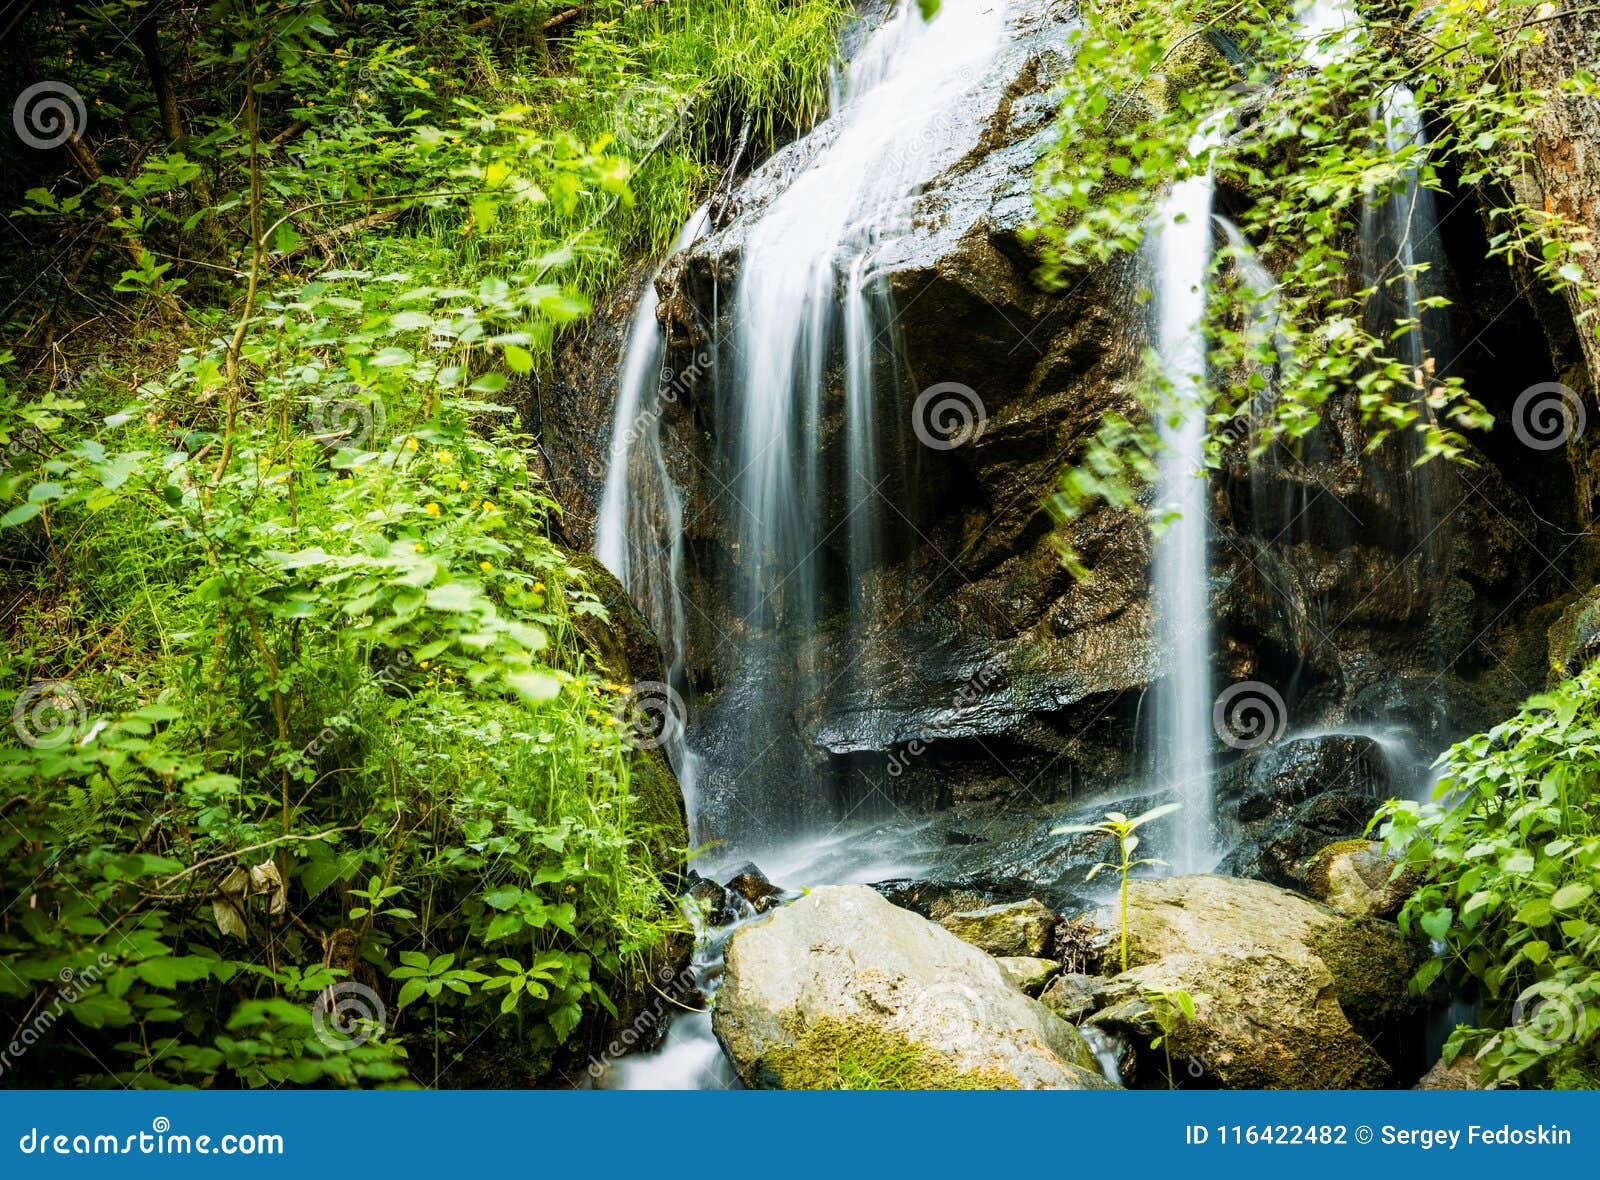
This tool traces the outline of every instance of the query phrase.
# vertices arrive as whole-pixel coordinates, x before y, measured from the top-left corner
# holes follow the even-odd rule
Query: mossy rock
[[[1398,1022],[1414,1018],[1417,1004],[1406,988],[1415,965],[1411,949],[1391,922],[1346,916],[1312,900],[1262,882],[1210,876],[1193,876],[1134,882],[1129,894],[1132,968],[1107,984],[1107,1002],[1090,1023],[1146,1040],[1157,1026],[1149,994],[1184,990],[1197,998],[1196,1017],[1178,1021],[1168,1042],[1173,1055],[1197,1062],[1210,1082],[1228,1088],[1375,1088],[1393,1083],[1393,1068],[1372,1045]]]
[[[1378,842],[1359,838],[1334,842],[1321,849],[1307,864],[1304,872],[1307,893],[1342,913],[1358,917],[1393,918],[1407,899],[1422,883],[1422,878],[1414,869],[1396,873],[1398,859],[1386,853]]]
[[[1213,85],[1236,78],[1234,68],[1199,27],[1192,26],[1179,31],[1175,44],[1161,68],[1161,73],[1153,75],[1145,91],[1153,106],[1160,110],[1167,110],[1176,106],[1184,93],[1198,89],[1209,83]]]
[[[1110,1089],[1081,1033],[1012,985],[995,959],[920,916],[895,907],[870,888],[860,885],[823,887],[734,932],[727,946],[725,977],[713,1007],[713,1030],[745,1083],[766,1088],[937,1088]]]
[[[1600,586],[1578,597],[1567,606],[1547,631],[1547,644],[1549,671],[1552,683],[1577,675],[1600,651]]]
[[[1016,1078],[995,1067],[963,1068],[952,1055],[915,1043],[891,1029],[862,1020],[823,1018],[807,1027],[798,1015],[791,1015],[792,1042],[776,1046],[757,1060],[756,1069],[767,1088],[794,1090],[985,1090],[1018,1088]]]
[[[1059,916],[1037,899],[1029,898],[1022,901],[994,905],[977,910],[953,913],[941,918],[939,924],[962,940],[997,957],[1017,957],[1042,958],[1051,947]]]
[[[660,681],[664,674],[657,640],[648,622],[634,606],[620,582],[592,555],[567,550],[565,556],[582,574],[586,588],[596,595],[607,612],[604,619],[591,615],[579,615],[574,622],[581,639],[611,678],[624,685]],[[652,850],[659,873],[676,873],[682,869],[689,840],[686,812],[679,784],[666,758],[658,748],[637,750],[629,763],[637,817],[652,830]]]

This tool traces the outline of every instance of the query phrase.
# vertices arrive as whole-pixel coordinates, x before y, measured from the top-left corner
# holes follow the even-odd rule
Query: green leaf
[[[508,910],[519,902],[523,896],[523,890],[513,886],[508,886],[484,895],[485,903],[498,910]]]
[[[133,966],[140,978],[152,986],[160,988],[174,988],[181,983],[192,982],[208,977],[212,972],[211,961],[191,956],[165,956],[143,960]]]
[[[524,928],[525,923],[521,915],[516,913],[498,914],[490,923],[484,935],[484,942],[492,942],[518,933]]]
[[[505,344],[502,349],[507,365],[515,374],[527,374],[533,370],[533,355],[526,349],[513,344]]]
[[[534,671],[508,673],[505,678],[507,685],[525,701],[531,704],[536,704],[555,699],[561,692],[561,682],[553,673]]]
[[[1411,986],[1416,993],[1424,992],[1441,972],[1444,966],[1444,959],[1434,958],[1424,963],[1414,976],[1411,982]]]
[[[1575,883],[1559,888],[1550,900],[1550,906],[1554,909],[1560,911],[1568,911],[1575,908],[1589,898],[1593,892],[1593,888],[1589,884]]]
[[[0,517],[0,528],[14,527],[30,520],[39,515],[42,510],[42,505],[38,503],[29,501],[15,506]]]
[[[412,978],[405,983],[397,998],[397,1008],[404,1008],[422,995],[427,983],[423,978]]]
[[[1550,899],[1539,898],[1528,902],[1519,908],[1515,915],[1515,920],[1526,925],[1538,927],[1549,924],[1552,919],[1552,908]]]
[[[1452,910],[1446,908],[1428,912],[1420,920],[1420,926],[1431,938],[1443,941],[1451,927],[1454,916]]]

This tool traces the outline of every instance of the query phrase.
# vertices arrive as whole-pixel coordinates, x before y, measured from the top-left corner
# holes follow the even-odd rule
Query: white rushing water
[[[844,359],[844,495],[852,626],[858,633],[867,625],[862,579],[877,557],[882,506],[876,503],[881,445],[873,367],[885,323],[883,284],[872,268],[877,250],[912,229],[911,206],[923,186],[973,145],[982,128],[962,103],[1008,45],[1006,0],[946,0],[935,19],[924,21],[914,4],[903,3],[872,32],[835,85],[832,114],[813,133],[815,150],[747,229],[734,299],[731,382],[716,392],[739,409],[733,459],[739,515],[738,608],[757,630],[771,630],[778,638],[744,637],[751,691],[742,698],[752,750],[817,686],[795,678],[795,651],[817,627],[821,583],[817,561],[825,494],[819,423],[827,371],[836,356]],[[653,287],[642,299],[628,343],[595,551],[651,616],[680,674],[684,648],[681,591],[681,504],[664,467],[656,410],[664,352]],[[904,849],[917,833],[904,829],[813,831],[769,822],[759,800],[740,798],[740,810],[774,880],[811,886],[883,879],[921,867]],[[657,1049],[604,1064],[595,1083],[606,1088],[724,1088],[737,1083],[712,1034],[709,1013],[662,1010],[668,1033]],[[701,928],[692,965],[696,989],[708,999],[716,992],[729,929]],[[686,742],[673,758],[689,766],[678,771],[696,830],[695,753]],[[680,245],[704,232],[696,221],[686,228]],[[789,800],[791,812],[805,812],[807,802]]]
[[[597,516],[594,551],[646,615],[665,648],[667,681],[671,692],[686,696],[687,623],[683,593],[684,528],[682,494],[667,470],[661,436],[661,418],[669,399],[678,397],[678,378],[663,371],[667,340],[658,319],[660,302],[653,275],[642,291],[629,330],[622,369],[619,375],[605,481]],[[688,743],[682,716],[668,707],[661,742],[677,778],[692,818],[701,758]],[[695,242],[708,228],[708,208],[702,205],[685,223],[672,246],[672,254]]]
[[[723,707],[750,750],[793,750],[793,720],[833,684],[813,646],[823,620],[845,605],[855,658],[845,672],[864,669],[872,658],[873,612],[865,586],[878,557],[880,523],[894,515],[880,497],[881,428],[875,373],[883,361],[886,291],[873,263],[882,248],[912,231],[913,205],[926,184],[973,146],[982,131],[969,96],[1009,45],[1006,0],[951,0],[929,21],[910,3],[901,4],[870,34],[834,86],[832,114],[807,138],[781,191],[745,222],[718,402],[733,419],[726,462],[738,505],[733,597],[748,629],[741,638],[742,670]],[[738,804],[743,839],[771,842],[804,834],[832,805],[818,769],[799,758],[794,778],[770,790],[742,787]],[[843,360],[844,438],[825,441],[822,428],[824,394]],[[837,445],[841,463],[829,464],[823,445]],[[831,596],[841,584],[849,590],[843,604]],[[829,519],[841,504],[843,526]]]
[[[1427,148],[1426,128],[1413,91],[1402,85],[1385,92],[1377,118],[1389,154],[1394,158],[1410,152],[1399,188],[1385,197],[1368,199],[1363,215],[1364,281],[1370,286],[1389,287],[1377,296],[1388,318],[1420,321],[1424,277],[1439,270],[1442,260],[1437,232],[1438,218],[1434,193],[1420,183],[1419,155]],[[1420,325],[1397,342],[1403,359],[1414,368],[1422,366],[1433,345]],[[1383,334],[1387,335],[1394,325],[1385,322]]]
[[[1303,45],[1302,58],[1311,66],[1322,68],[1348,57],[1360,43],[1365,34],[1365,26],[1353,0],[1310,0],[1296,9],[1297,36]]]
[[[1156,505],[1168,521],[1156,544],[1153,569],[1158,638],[1168,671],[1157,687],[1156,706],[1158,777],[1184,808],[1175,818],[1178,835],[1171,859],[1175,872],[1207,871],[1216,859],[1212,846],[1212,705],[1208,573],[1209,512],[1205,459],[1208,408],[1204,318],[1212,242],[1213,181],[1208,172],[1175,183],[1159,208],[1155,239],[1155,341],[1161,362],[1166,404],[1160,418],[1162,443]]]

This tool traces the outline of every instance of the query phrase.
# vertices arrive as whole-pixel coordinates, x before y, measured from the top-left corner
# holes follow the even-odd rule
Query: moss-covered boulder
[[[752,1087],[793,1089],[857,1087],[1098,1089],[1111,1086],[1097,1070],[1094,1054],[1079,1032],[1015,988],[995,959],[912,912],[897,908],[865,885],[822,888],[735,933],[728,944],[726,975],[713,1009],[713,1029],[742,1079]]]
[[[1168,1045],[1173,1057],[1197,1064],[1210,1082],[1229,1088],[1378,1088],[1393,1083],[1391,1065],[1372,1046],[1393,1023],[1415,1013],[1406,986],[1414,965],[1411,951],[1393,924],[1341,914],[1322,904],[1263,882],[1211,876],[1191,876],[1135,882],[1130,895],[1131,968],[1108,986],[1108,1005],[1091,1017],[1091,1024],[1147,1038],[1158,1028],[1152,994],[1185,991],[1198,998],[1195,1018],[1177,1020]]]
[[[940,925],[962,940],[995,956],[1018,957],[1042,957],[1049,951],[1060,917],[1038,900],[1030,898],[1024,901],[995,905],[976,910],[949,914],[940,920]]]
[[[663,671],[659,646],[655,635],[616,577],[592,555],[566,550],[567,559],[580,571],[585,586],[604,606],[606,615],[578,614],[574,622],[585,645],[608,674],[623,686],[662,681]],[[655,747],[636,751],[629,762],[637,816],[652,830],[652,853],[661,872],[678,872],[682,867],[689,840],[685,807],[678,781],[662,752]]]
[[[1577,675],[1600,651],[1600,587],[1579,595],[1566,606],[1547,632],[1548,660],[1550,679],[1555,682]]]
[[[1333,842],[1317,853],[1308,864],[1305,875],[1308,893],[1342,913],[1358,917],[1394,918],[1410,895],[1422,883],[1418,872],[1402,868],[1398,858],[1387,854],[1377,842],[1360,839]]]

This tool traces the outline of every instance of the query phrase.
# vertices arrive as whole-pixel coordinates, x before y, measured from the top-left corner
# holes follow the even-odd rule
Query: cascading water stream
[[[1156,340],[1167,404],[1160,418],[1162,443],[1157,492],[1157,508],[1169,520],[1156,545],[1153,571],[1159,643],[1167,659],[1167,673],[1156,689],[1158,777],[1184,807],[1175,819],[1178,835],[1171,862],[1177,872],[1205,871],[1216,861],[1210,838],[1212,822],[1212,706],[1208,572],[1209,511],[1205,460],[1208,408],[1204,319],[1212,236],[1213,180],[1208,172],[1175,183],[1160,207],[1156,239]]]
[[[1403,159],[1401,183],[1388,193],[1372,195],[1364,205],[1362,223],[1363,285],[1371,291],[1367,307],[1368,328],[1376,338],[1388,339],[1418,388],[1416,406],[1425,419],[1430,413],[1425,392],[1448,364],[1448,334],[1441,316],[1427,307],[1425,298],[1436,290],[1444,264],[1435,194],[1421,182],[1420,157],[1427,151],[1427,132],[1413,91],[1401,84],[1386,91],[1373,121],[1391,159]],[[1433,608],[1438,568],[1443,552],[1436,505],[1448,475],[1439,464],[1425,463],[1421,436],[1413,429],[1399,432],[1389,463],[1395,470],[1387,478],[1403,527],[1396,542],[1418,557],[1411,589],[1421,609]],[[1394,333],[1401,324],[1409,326],[1397,338]]]
[[[746,658],[739,728],[752,758],[820,688],[801,653],[817,631],[823,589],[818,550],[829,540],[820,524],[829,491],[819,426],[829,373],[842,357],[844,378],[844,535],[856,664],[870,656],[864,638],[873,624],[866,580],[880,550],[880,436],[875,379],[887,292],[871,268],[878,248],[911,229],[911,206],[922,185],[972,146],[982,128],[961,109],[962,98],[1008,46],[1006,0],[948,0],[930,21],[907,2],[872,33],[833,88],[833,114],[812,133],[818,147],[749,228],[743,247],[726,365],[717,366],[716,396],[736,420],[728,481],[738,502],[736,605],[750,628],[742,643]],[[659,429],[664,343],[652,284],[638,307],[619,384],[611,457],[596,530],[596,552],[645,610],[666,647],[673,683],[683,683],[687,639],[682,596],[682,503],[665,466]],[[712,1036],[709,1014],[673,1018],[658,1050],[594,1070],[597,1084],[614,1088],[726,1087],[737,1083]],[[894,851],[878,857],[858,842],[836,834],[789,844],[789,861],[770,851],[764,861],[779,879],[823,883],[875,880],[914,869]],[[738,845],[797,835],[814,804],[804,786],[784,800],[739,799],[743,830]],[[695,989],[708,998],[719,983],[723,947],[732,930],[699,930],[693,967]],[[700,838],[699,759],[691,744],[669,736],[667,748],[684,788],[692,832]],[[703,212],[684,227],[680,248],[705,232]]]
[[[667,340],[658,319],[660,301],[653,275],[642,290],[628,334],[623,364],[619,377],[606,476],[597,516],[594,554],[616,577],[647,616],[665,648],[668,694],[663,718],[662,745],[679,782],[692,823],[701,758],[686,741],[684,718],[672,705],[671,693],[681,702],[689,696],[686,669],[687,629],[682,586],[684,532],[682,494],[667,471],[660,428],[666,400],[678,396],[674,378],[663,370]],[[688,218],[672,246],[672,254],[695,242],[708,228],[708,208],[703,206]]]
[[[1008,45],[1006,2],[945,4],[934,19],[924,20],[914,4],[902,4],[866,41],[835,88],[835,111],[810,137],[815,147],[779,194],[754,216],[743,237],[730,340],[723,341],[728,381],[718,381],[717,399],[730,425],[725,461],[739,506],[732,591],[745,628],[741,642],[743,665],[724,705],[750,759],[772,749],[800,754],[795,722],[836,680],[819,653],[820,622],[846,608],[854,668],[871,659],[872,611],[866,590],[887,509],[880,501],[878,390],[880,281],[871,271],[878,248],[911,229],[911,207],[922,185],[972,144],[979,132],[960,103]],[[800,756],[794,778],[777,789],[742,788],[736,806],[745,846],[794,838],[831,814],[820,774]],[[842,495],[823,453],[824,398],[842,359],[845,399]],[[850,593],[843,605],[829,597],[841,564]],[[831,524],[829,506],[841,504],[845,520]]]

